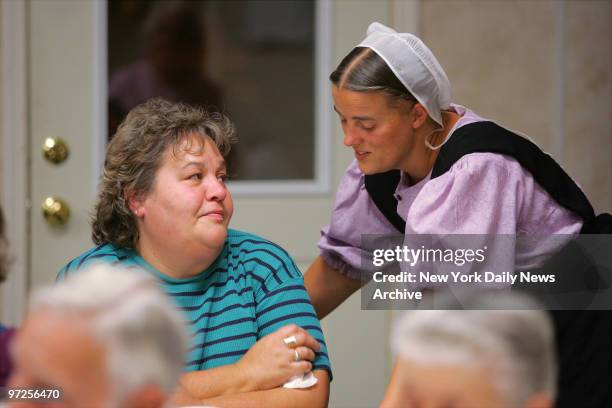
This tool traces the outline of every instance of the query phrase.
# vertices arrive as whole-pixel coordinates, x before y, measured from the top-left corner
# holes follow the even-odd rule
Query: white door
[[[105,134],[104,123],[106,108],[104,91],[106,84],[103,68],[106,64],[102,39],[105,3],[96,1],[57,0],[53,1],[27,1],[28,40],[30,147],[30,195],[31,199],[30,224],[30,287],[34,288],[54,281],[59,268],[91,246],[89,219],[94,203],[97,181],[102,161]],[[42,204],[49,196],[63,199],[70,209],[70,216],[64,226],[52,226],[42,217]],[[69,148],[69,156],[62,164],[53,164],[43,158],[42,147],[46,138],[62,138]]]

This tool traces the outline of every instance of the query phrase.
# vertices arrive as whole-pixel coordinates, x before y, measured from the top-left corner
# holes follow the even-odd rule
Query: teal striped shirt
[[[296,324],[309,332],[323,346],[313,362],[313,368],[327,370],[331,376],[331,369],[323,334],[320,324],[304,286],[302,274],[287,253],[276,244],[251,234],[230,229],[222,252],[209,268],[196,276],[184,279],[175,279],[162,274],[131,249],[117,247],[111,244],[100,245],[75,258],[60,270],[57,280],[62,279],[96,262],[101,262],[141,267],[157,277],[166,293],[170,295],[176,304],[183,312],[191,328],[193,342],[187,360],[186,371],[202,370],[234,363],[240,359],[257,340],[288,324]]]

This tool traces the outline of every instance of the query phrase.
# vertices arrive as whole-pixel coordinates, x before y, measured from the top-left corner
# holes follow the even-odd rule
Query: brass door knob
[[[69,154],[69,149],[67,144],[62,139],[58,138],[46,138],[43,144],[42,151],[43,149],[43,156],[45,159],[53,164],[59,164],[65,161]]]
[[[70,217],[70,209],[67,203],[63,200],[59,198],[55,197],[47,197],[44,201],[42,207],[43,215],[45,219],[48,224],[54,227],[58,227],[63,226],[67,223]]]

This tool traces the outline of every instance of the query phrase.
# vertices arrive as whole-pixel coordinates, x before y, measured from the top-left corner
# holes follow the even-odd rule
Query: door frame
[[[27,6],[25,1],[1,1],[0,6],[1,21],[0,26],[0,47],[1,51],[0,84],[1,94],[0,111],[1,134],[0,132],[1,154],[0,173],[2,178],[0,199],[5,217],[7,221],[6,231],[9,242],[9,251],[11,260],[10,273],[0,289],[2,302],[0,309],[0,322],[7,325],[16,325],[20,323],[26,309],[28,286],[29,257],[28,252],[29,229],[28,218],[31,205],[29,201],[28,135],[27,38]]]
[[[31,211],[38,211],[32,207],[30,182],[32,177],[30,152],[31,146],[30,136],[29,89],[30,78],[29,51],[29,2],[25,0],[0,2],[0,46],[1,54],[0,77],[0,122],[1,126],[0,141],[0,188],[0,199],[5,217],[8,221],[7,232],[11,262],[7,279],[0,287],[0,322],[7,325],[18,325],[25,314],[31,285],[31,253],[30,244],[32,236],[30,221]],[[88,183],[95,194],[102,169],[105,152],[107,119],[106,104],[107,95],[106,84],[106,58],[107,49],[106,30],[107,20],[106,1],[99,1],[91,8],[94,15],[93,40],[94,58],[99,62],[94,64],[94,98],[91,105],[94,110],[92,132],[93,141],[92,179]]]

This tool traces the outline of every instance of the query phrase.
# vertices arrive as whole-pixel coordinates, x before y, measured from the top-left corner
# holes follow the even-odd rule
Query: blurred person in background
[[[175,102],[181,102],[211,110],[222,110],[221,89],[207,76],[206,67],[207,61],[206,38],[202,9],[196,2],[182,1],[154,2],[144,26],[144,57],[115,71],[110,78],[109,87],[109,138],[113,135],[119,124],[131,109],[152,98],[159,97]]]
[[[143,408],[165,407],[177,384],[183,368],[188,345],[188,334],[182,315],[161,290],[154,279],[141,270],[130,270],[104,265],[98,265],[55,285],[37,290],[32,296],[29,312],[16,338],[14,348],[15,368],[9,383],[11,388],[40,389],[60,389],[62,393],[60,401],[56,401],[53,406],[100,408],[104,407]],[[15,402],[14,407],[39,406],[39,402]]]
[[[10,327],[3,326],[0,321],[0,387],[4,386],[10,374],[12,365],[8,351],[9,349],[9,345],[14,337],[15,329]],[[5,234],[5,222],[2,210],[0,206],[0,284],[7,278],[9,264],[8,247],[8,243]]]
[[[387,389],[381,408],[550,408],[554,406],[557,370],[552,322],[549,316],[528,299],[509,292],[501,293],[476,293],[463,307],[477,310],[422,310],[402,312],[395,325],[392,335],[392,348],[398,359],[395,373]]]
[[[191,329],[192,343],[180,389],[175,396],[175,402],[185,404],[204,404],[220,406],[286,407],[289,402],[294,407],[322,407],[327,405],[331,372],[322,330],[304,286],[302,274],[287,253],[276,244],[249,233],[227,229],[233,213],[233,200],[225,183],[227,172],[224,158],[233,140],[233,125],[224,115],[161,99],[153,99],[133,109],[119,127],[108,147],[103,178],[93,221],[93,240],[97,246],[68,263],[59,273],[58,280],[72,275],[91,263],[100,262],[139,266],[152,274],[184,313]],[[308,374],[304,382],[289,382],[292,378]]]

